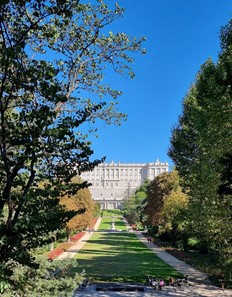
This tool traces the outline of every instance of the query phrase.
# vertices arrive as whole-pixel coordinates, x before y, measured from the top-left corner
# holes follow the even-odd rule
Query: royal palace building
[[[100,204],[102,209],[120,209],[123,199],[128,198],[142,183],[145,179],[153,180],[155,176],[168,171],[168,163],[166,162],[163,163],[158,160],[156,162],[150,163],[114,163],[113,161],[110,163],[104,163],[97,166],[91,171],[82,173],[81,177],[85,180],[91,183],[90,189],[93,199]]]

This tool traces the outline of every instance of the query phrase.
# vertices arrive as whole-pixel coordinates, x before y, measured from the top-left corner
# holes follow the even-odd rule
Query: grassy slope
[[[84,269],[88,277],[92,278],[96,281],[127,282],[135,282],[144,283],[148,275],[158,278],[163,278],[167,280],[170,276],[176,278],[180,277],[180,274],[167,264],[154,255],[144,244],[139,241],[135,235],[131,233],[121,232],[116,233],[112,232],[103,233],[101,232],[96,232],[86,244],[82,250],[76,255],[78,262],[78,267],[76,271],[80,272]],[[104,226],[104,222],[105,218],[102,223],[103,228]]]

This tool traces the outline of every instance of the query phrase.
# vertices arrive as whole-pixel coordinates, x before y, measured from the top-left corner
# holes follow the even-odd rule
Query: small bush
[[[195,238],[191,237],[190,239],[189,237],[187,244],[189,249],[196,250],[198,249],[199,241]]]

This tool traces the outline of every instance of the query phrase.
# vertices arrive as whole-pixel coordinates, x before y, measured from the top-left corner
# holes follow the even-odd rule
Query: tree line
[[[231,150],[232,146],[232,19],[228,24],[221,28],[220,34],[221,48],[216,63],[210,58],[203,64],[182,103],[182,111],[177,123],[173,128],[170,142],[169,155],[172,159],[175,167],[174,171],[157,176],[154,180],[147,184],[145,191],[141,195],[141,187],[125,204],[125,211],[129,219],[136,218],[137,222],[148,226],[152,232],[162,239],[170,241],[174,245],[187,249],[190,239],[194,239],[200,251],[214,253],[219,261],[220,270],[224,273],[228,279],[232,280],[232,154]],[[139,201],[138,197],[146,197]],[[137,215],[130,215],[135,211]]]

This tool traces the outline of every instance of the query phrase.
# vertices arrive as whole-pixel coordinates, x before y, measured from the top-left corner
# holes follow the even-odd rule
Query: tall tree
[[[152,181],[150,183],[147,189],[147,199],[145,209],[145,211],[148,216],[149,220],[149,224],[153,226],[158,226],[160,221],[160,218],[165,199],[172,191],[176,191],[179,187],[179,178],[178,173],[177,171],[173,171],[171,172],[163,173],[159,175]]]
[[[70,239],[71,232],[75,230],[80,231],[87,228],[90,224],[94,216],[94,212],[96,207],[96,203],[92,198],[90,190],[88,188],[84,188],[77,191],[78,192],[70,197],[66,195],[61,198],[60,203],[67,211],[78,211],[78,214],[76,215],[72,218],[66,223],[66,227],[67,241],[71,240]]]
[[[172,132],[171,143],[169,154],[173,159],[178,170],[185,181],[185,187],[189,189],[192,227],[196,234],[201,240],[206,241],[209,247],[223,255],[227,258],[231,257],[232,219],[231,197],[229,189],[230,178],[229,178],[232,141],[232,111],[231,107],[232,97],[232,89],[231,85],[232,77],[231,67],[232,65],[232,21],[221,30],[221,51],[217,63],[209,60],[202,66],[194,84],[187,95],[183,103],[183,111],[178,123]]]
[[[176,169],[175,171],[163,173],[155,178],[150,184],[147,190],[147,197],[145,205],[144,210],[148,217],[148,226],[153,227],[154,230],[156,230],[157,235],[161,235],[165,233],[169,238],[174,245],[177,240],[181,240],[184,246],[186,242],[187,228],[188,225],[186,217],[186,212],[188,204],[188,196],[182,191],[182,187],[180,185],[180,177]]]
[[[186,247],[187,239],[189,235],[188,229],[189,223],[187,217],[188,202],[188,198],[187,194],[183,192],[180,186],[178,188],[170,192],[170,194],[165,197],[159,220],[159,235],[163,233],[169,234],[172,243],[175,244],[179,241],[181,241],[184,248]]]
[[[0,252],[1,262],[5,263],[10,259],[23,263],[31,263],[30,250],[48,241],[48,233],[63,227],[74,214],[64,212],[59,203],[59,193],[72,195],[85,184],[70,183],[72,177],[97,165],[101,160],[89,161],[93,151],[81,125],[86,122],[94,123],[97,118],[103,119],[108,124],[113,123],[118,124],[125,116],[117,110],[117,98],[120,93],[104,83],[105,69],[110,66],[118,73],[134,77],[130,65],[133,61],[130,53],[143,52],[141,45],[144,38],[129,37],[124,33],[106,33],[106,27],[123,15],[124,10],[117,5],[112,10],[101,0],[96,1],[96,5],[88,4],[79,4],[79,1],[67,0],[4,0],[0,6],[0,198],[1,221],[0,226]],[[44,187],[38,187],[38,182],[44,182]]]
[[[144,226],[143,209],[143,203],[146,198],[146,190],[149,184],[149,180],[145,180],[141,186],[136,190],[134,194],[133,194],[127,198],[124,199],[123,204],[123,208],[125,215],[130,222],[136,224],[143,224]]]

